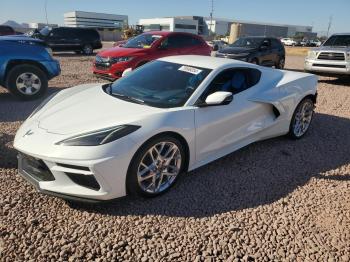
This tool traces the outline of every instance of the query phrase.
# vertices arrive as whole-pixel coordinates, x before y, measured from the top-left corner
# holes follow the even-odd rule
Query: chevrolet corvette
[[[126,74],[120,79],[110,84],[89,84],[67,89],[57,93],[43,101],[22,125],[16,134],[14,146],[18,151],[18,169],[20,174],[37,188],[40,192],[71,200],[95,202],[114,199],[128,194],[150,197],[159,195],[170,189],[181,175],[215,160],[254,142],[287,134],[293,139],[299,139],[308,132],[313,117],[317,94],[317,77],[311,74],[273,69],[229,59],[199,56],[174,56],[156,60]]]

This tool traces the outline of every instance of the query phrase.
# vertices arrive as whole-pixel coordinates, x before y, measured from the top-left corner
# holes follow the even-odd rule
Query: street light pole
[[[45,0],[44,9],[45,7],[45,10],[46,21],[47,27],[49,23],[48,22],[47,8],[47,1],[49,0]]]

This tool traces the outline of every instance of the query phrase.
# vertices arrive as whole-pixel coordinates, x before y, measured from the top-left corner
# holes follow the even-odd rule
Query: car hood
[[[220,50],[220,53],[227,54],[232,54],[247,53],[247,52],[249,53],[257,50],[257,48],[240,47],[228,47],[226,48],[222,48],[224,49]]]
[[[118,125],[131,124],[138,121],[143,118],[165,110],[124,101],[111,96],[103,91],[103,84],[90,84],[88,85],[83,85],[68,89],[60,92],[41,109],[38,113],[33,116],[38,123],[39,128],[45,129],[47,132],[64,135],[77,134],[93,131]]]
[[[102,57],[119,57],[137,55],[142,55],[148,53],[150,49],[144,48],[128,48],[118,47],[114,47],[100,52],[97,54]]]
[[[346,47],[329,46],[321,46],[319,47],[311,49],[314,51],[330,51],[334,52],[335,51],[346,52],[350,52],[350,46]]]
[[[43,41],[38,39],[37,39],[22,35],[13,35],[11,36],[0,36],[0,41],[6,41],[23,42],[30,42],[43,43]]]

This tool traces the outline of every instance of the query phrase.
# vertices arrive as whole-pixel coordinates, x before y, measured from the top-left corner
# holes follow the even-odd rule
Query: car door
[[[160,46],[160,50],[159,51],[160,57],[169,56],[179,55],[183,54],[183,51],[184,39],[182,34],[173,34],[171,35],[170,35],[164,39]]]
[[[231,91],[233,94],[233,100],[230,104],[226,105],[199,107],[195,109],[196,143],[196,160],[198,165],[204,164],[225,155],[254,141],[256,134],[264,128],[266,119],[270,113],[268,108],[263,104],[250,101],[249,98],[259,87],[259,81],[262,73],[257,69],[243,68],[238,69],[236,68],[227,70],[217,75],[199,99],[204,102],[207,96],[217,91]],[[240,81],[235,80],[235,74],[245,74],[244,86],[239,86]],[[230,80],[232,88],[228,88]]]
[[[260,47],[260,61],[261,65],[267,66],[271,66],[274,65],[273,58],[273,56],[271,48],[272,48],[271,44],[271,40],[269,39],[264,39]]]
[[[64,51],[69,50],[69,47],[71,44],[69,41],[65,28],[53,28],[46,38],[46,41],[49,46],[55,51]]]

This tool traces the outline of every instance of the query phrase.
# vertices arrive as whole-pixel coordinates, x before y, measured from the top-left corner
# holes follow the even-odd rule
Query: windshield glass
[[[233,47],[247,47],[256,48],[260,46],[263,40],[262,38],[239,38],[232,44],[228,46]]]
[[[160,61],[155,61],[147,64],[113,83],[106,92],[118,98],[132,102],[145,104],[150,106],[162,108],[170,108],[182,106],[212,70],[207,69]]]
[[[350,35],[337,35],[329,38],[324,44],[324,46],[350,46]]]
[[[159,35],[146,34],[142,34],[127,41],[123,47],[128,48],[150,48],[153,43],[157,40],[163,37]]]

